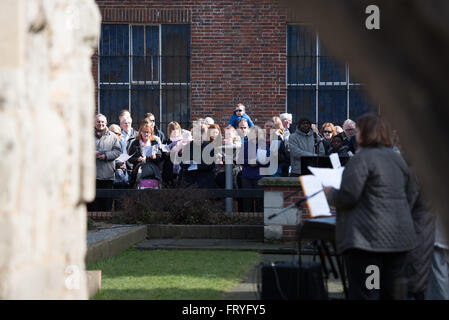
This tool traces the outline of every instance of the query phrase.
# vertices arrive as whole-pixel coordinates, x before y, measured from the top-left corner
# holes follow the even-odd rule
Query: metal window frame
[[[361,87],[365,85],[364,83],[354,82],[350,82],[350,73],[349,64],[345,62],[344,70],[345,68],[345,81],[334,81],[330,82],[326,81],[320,81],[320,67],[321,47],[319,41],[319,36],[318,32],[315,32],[315,39],[316,69],[315,67],[316,76],[315,81],[310,83],[289,83],[288,76],[288,72],[289,68],[288,63],[289,58],[288,53],[288,33],[286,39],[286,81],[287,93],[289,88],[302,87],[311,87],[315,86],[315,111],[316,113],[315,120],[318,125],[319,113],[318,101],[320,86],[346,86],[346,118],[349,118],[350,110],[350,93],[351,87]],[[306,23],[290,23],[286,25],[303,26],[307,27]],[[288,99],[286,99],[286,113],[288,109]],[[288,32],[288,28],[286,28],[286,32]]]
[[[162,107],[163,101],[162,99],[164,90],[171,86],[177,86],[189,88],[191,86],[191,82],[162,82],[162,24],[157,24],[119,23],[111,23],[111,25],[116,25],[120,24],[124,25],[128,25],[128,41],[129,45],[128,52],[128,82],[100,82],[100,75],[101,54],[100,50],[101,46],[100,36],[98,40],[99,56],[98,60],[97,81],[97,90],[98,111],[100,114],[101,110],[100,95],[101,85],[128,85],[128,110],[132,113],[132,85],[159,85],[159,128],[162,124]],[[159,48],[158,52],[159,56],[158,65],[158,81],[147,81],[133,80],[133,43],[132,38],[134,26],[144,26],[144,46],[145,44],[145,27],[150,26],[158,26]],[[150,64],[153,71],[153,63]]]

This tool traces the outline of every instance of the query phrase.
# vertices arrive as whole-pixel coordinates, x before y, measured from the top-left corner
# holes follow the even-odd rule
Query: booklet
[[[311,197],[306,200],[306,204],[309,210],[310,217],[325,216],[330,216],[332,215],[320,180],[316,177],[312,175],[304,175],[299,177],[299,178],[305,197]]]
[[[314,176],[320,181],[323,186],[328,186],[332,187],[336,189],[340,189],[341,182],[344,169],[344,167],[339,167],[338,169],[324,168],[319,168],[307,166],[309,167],[307,167],[313,175]]]

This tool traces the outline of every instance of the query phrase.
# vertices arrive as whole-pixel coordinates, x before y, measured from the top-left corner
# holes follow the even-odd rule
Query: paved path
[[[223,300],[260,300],[260,262],[290,261],[297,261],[296,248],[296,244],[276,243],[266,243],[258,241],[242,240],[214,239],[152,239],[146,240],[134,246],[142,250],[168,249],[173,250],[233,250],[256,251],[261,253],[261,258],[252,268],[248,274],[246,274],[242,282],[225,294]],[[344,297],[341,281],[330,275],[327,282],[330,299],[343,299]],[[303,255],[303,261],[312,261],[313,257],[309,255]]]

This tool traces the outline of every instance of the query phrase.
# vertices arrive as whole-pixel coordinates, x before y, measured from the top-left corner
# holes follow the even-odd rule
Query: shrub
[[[213,218],[214,214],[222,213],[221,202],[215,201],[206,190],[182,189],[166,189],[164,190],[146,190],[142,192],[138,192],[135,196],[129,196],[122,199],[123,210],[117,217],[119,223],[154,224],[209,224]]]
[[[254,219],[225,214],[223,200],[221,199],[214,199],[208,191],[203,189],[163,189],[161,190],[146,190],[136,193],[135,195],[122,198],[121,203],[122,210],[113,218],[112,223],[129,224],[213,224],[217,225],[230,224],[254,224]],[[263,221],[259,221],[255,224],[263,224]]]

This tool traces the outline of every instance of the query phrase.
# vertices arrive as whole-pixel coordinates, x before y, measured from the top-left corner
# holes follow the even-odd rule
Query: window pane
[[[133,62],[133,81],[158,81],[159,76],[158,64],[159,40],[159,26],[132,26]]]
[[[287,112],[292,113],[292,121],[295,126],[299,119],[304,117],[309,118],[313,123],[316,118],[316,91],[314,87],[303,87],[297,88],[289,88],[288,91]]]
[[[331,122],[337,125],[341,125],[346,118],[347,110],[347,95],[346,86],[319,86],[318,105],[318,118],[319,126],[326,122]]]
[[[350,86],[349,101],[349,118],[355,121],[359,117],[363,114],[367,112],[378,112],[378,108],[373,104],[369,102],[363,91],[363,86]]]
[[[162,81],[166,83],[190,83],[190,71],[189,67],[190,63],[190,25],[174,25],[162,25]]]
[[[288,65],[287,80],[289,84],[293,84],[316,83],[316,38],[314,34],[308,31],[307,27],[300,25],[287,25],[287,60]]]
[[[129,81],[129,69],[128,65],[129,45],[129,38],[128,25],[108,24],[103,24],[100,40],[100,82],[117,83],[117,82],[126,83]]]
[[[336,61],[334,58],[332,58],[324,46],[320,43],[320,82],[345,82],[346,78],[345,65]]]
[[[184,128],[188,128],[190,120],[189,103],[190,99],[189,94],[191,89],[187,86],[164,86],[162,93],[162,119],[161,127],[165,132],[167,124],[172,121],[176,121]]]
[[[121,110],[125,109],[129,109],[129,94],[128,85],[100,85],[99,93],[100,97],[99,112],[103,114],[107,117],[108,124],[118,123],[118,117]]]
[[[160,91],[159,86],[141,85],[133,85],[131,89],[131,115],[133,119],[133,127],[137,130],[139,127],[141,122],[144,118],[144,115],[149,112],[154,113],[157,125],[160,119],[159,96]]]

